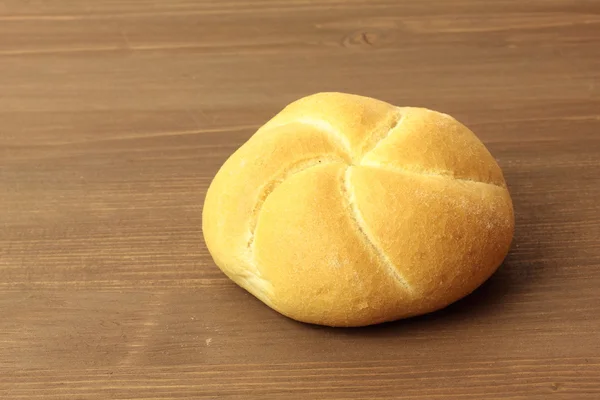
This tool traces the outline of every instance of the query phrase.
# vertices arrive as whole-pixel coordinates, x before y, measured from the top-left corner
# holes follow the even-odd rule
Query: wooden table
[[[600,1],[352,0],[176,0],[168,1],[60,0],[46,1],[0,0],[0,399],[198,399],[202,398],[273,399],[600,399]],[[359,93],[402,105],[425,106],[452,114],[474,130],[498,160],[505,173],[515,203],[517,227],[512,251],[499,271],[474,294],[440,312],[409,320],[361,329],[332,329],[301,324],[280,316],[229,281],[213,263],[202,240],[201,213],[205,190],[221,163],[261,125],[288,102],[311,93],[331,90]]]

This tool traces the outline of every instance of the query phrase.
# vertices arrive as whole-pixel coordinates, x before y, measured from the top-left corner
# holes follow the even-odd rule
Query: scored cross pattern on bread
[[[359,326],[398,319],[437,310],[470,293],[494,272],[507,254],[512,239],[514,224],[512,204],[501,170],[487,149],[470,130],[450,116],[423,108],[397,107],[375,99],[340,93],[320,93],[299,100],[289,105],[261,128],[225,162],[210,186],[203,210],[203,231],[208,248],[217,264],[231,279],[279,312],[300,321],[335,326]]]

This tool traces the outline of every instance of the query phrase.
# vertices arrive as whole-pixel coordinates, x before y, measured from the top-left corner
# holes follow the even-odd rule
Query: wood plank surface
[[[580,0],[436,0],[414,1],[382,0],[169,0],[0,0],[0,399],[8,399],[474,399],[600,399],[600,2]],[[517,224],[513,248],[500,270],[474,294],[442,311],[419,318],[360,329],[332,329],[301,324],[282,317],[230,282],[213,263],[202,240],[201,211],[206,189],[221,163],[263,123],[291,100],[328,89],[376,97],[398,105],[424,106],[453,114],[476,132],[502,166],[514,200]]]

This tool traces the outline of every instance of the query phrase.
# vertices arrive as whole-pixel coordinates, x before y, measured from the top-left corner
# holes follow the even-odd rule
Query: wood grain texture
[[[600,2],[591,0],[497,1],[229,0],[220,1],[0,0],[0,399],[198,399],[202,398],[277,399],[600,399],[600,19]],[[374,96],[398,105],[424,106],[450,113],[471,127],[494,154],[504,171],[515,203],[517,227],[513,247],[502,268],[474,294],[436,314],[363,329],[335,330],[300,324],[279,316],[229,281],[214,265],[202,241],[200,216],[205,191],[221,162],[271,116],[297,97],[328,89]]]

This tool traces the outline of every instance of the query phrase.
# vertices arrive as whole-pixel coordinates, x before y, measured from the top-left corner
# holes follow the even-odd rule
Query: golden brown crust
[[[507,254],[513,235],[514,219],[511,201],[501,170],[485,147],[468,128],[447,115],[420,108],[400,108],[366,97],[337,93],[319,93],[292,103],[265,125],[224,163],[208,190],[203,212],[203,231],[208,248],[219,267],[233,280],[279,312],[300,321],[333,326],[362,326],[430,312],[446,306],[474,290],[494,272]]]

